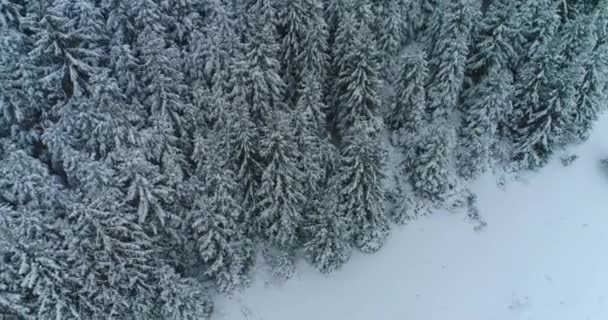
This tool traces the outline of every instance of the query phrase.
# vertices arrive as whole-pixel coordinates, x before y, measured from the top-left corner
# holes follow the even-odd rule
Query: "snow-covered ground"
[[[580,156],[571,166],[563,167],[558,158],[540,172],[528,175],[527,182],[511,182],[503,190],[497,186],[493,177],[487,176],[475,183],[473,190],[477,192],[481,213],[489,226],[477,233],[461,214],[438,213],[405,226],[395,226],[389,239],[381,251],[371,256],[357,253],[344,268],[328,276],[321,275],[304,262],[299,262],[295,277],[284,283],[274,283],[263,269],[257,271],[251,288],[230,297],[220,297],[216,303],[215,320],[408,320],[608,320],[608,173],[601,170],[598,160],[608,156],[608,117],[603,118],[589,142],[571,150]]]

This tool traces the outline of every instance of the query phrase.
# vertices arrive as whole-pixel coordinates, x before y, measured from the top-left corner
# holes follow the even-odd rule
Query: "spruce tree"
[[[276,11],[272,0],[248,0],[244,14],[245,28],[242,36],[245,40],[243,48],[245,65],[247,70],[246,77],[247,102],[249,106],[252,119],[258,127],[268,123],[273,113],[286,109],[284,105],[284,98],[286,87],[285,83],[279,75],[280,71],[278,34],[276,28]]]
[[[280,56],[282,76],[286,84],[286,94],[288,103],[294,104],[299,81],[299,74],[301,66],[296,63],[297,57],[301,54],[304,49],[302,45],[306,33],[306,29],[310,26],[307,20],[311,19],[307,16],[311,13],[306,6],[305,1],[299,0],[288,0],[283,4],[279,13],[279,22],[282,35],[281,44]]]
[[[594,13],[593,46],[591,52],[582,56],[583,79],[576,89],[577,95],[575,112],[573,118],[573,126],[576,130],[575,135],[579,140],[586,140],[589,136],[592,126],[597,119],[600,112],[605,109],[602,105],[602,101],[606,95],[602,93],[602,88],[604,88],[608,74],[608,43],[607,39],[608,29],[607,6],[599,6]]]
[[[429,111],[433,117],[440,117],[446,119],[455,110],[462,87],[467,57],[469,50],[470,33],[472,25],[473,9],[469,0],[459,0],[442,2],[438,13],[440,17],[434,20],[431,28],[436,34],[437,40],[429,57],[430,81],[427,90]]]
[[[343,138],[343,146],[339,163],[337,176],[340,192],[339,215],[347,218],[349,223],[349,232],[356,246],[364,252],[373,252],[379,250],[388,234],[389,228],[388,220],[384,214],[384,192],[382,184],[384,159],[384,154],[379,138],[376,125],[368,120],[358,120]]]
[[[264,130],[260,142],[261,156],[265,165],[262,170],[259,188],[257,196],[256,224],[258,234],[272,245],[284,250],[292,249],[298,242],[298,234],[302,225],[302,206],[305,199],[303,194],[302,179],[302,174],[296,162],[299,157],[299,152],[294,143],[293,135],[287,121],[287,114],[276,111],[270,124]]]
[[[199,191],[194,208],[190,214],[191,224],[197,244],[197,249],[204,266],[205,274],[215,281],[221,291],[229,291],[246,283],[246,274],[252,261],[252,244],[247,234],[247,223],[251,222],[246,218],[246,212],[241,205],[243,194],[237,178],[237,173],[230,158],[232,152],[230,131],[234,129],[234,122],[239,115],[234,112],[234,108],[224,105],[216,126],[206,139],[202,139],[205,151],[195,153],[197,165],[195,182]]]
[[[435,201],[441,203],[446,200],[446,196],[455,184],[450,172],[450,150],[453,145],[454,133],[450,126],[444,122],[438,121],[427,123],[427,128],[420,131],[406,151],[402,165],[402,173],[417,194],[428,200]]]
[[[491,3],[485,15],[484,15],[472,36],[473,44],[471,50],[471,55],[468,60],[467,72],[472,75],[475,81],[485,76],[487,72],[495,66],[498,68],[503,68],[513,71],[519,59],[519,56],[524,40],[521,28],[517,19],[518,1],[496,0]]]
[[[234,173],[227,166],[226,159],[221,159],[224,155],[212,156],[204,169],[206,174],[200,196],[196,202],[192,214],[192,228],[194,229],[199,255],[204,264],[204,273],[213,280],[221,291],[229,291],[246,283],[246,272],[251,262],[251,242],[246,238],[244,226],[242,225],[244,213],[237,198],[239,194]],[[219,149],[214,151],[220,153]]]
[[[384,0],[376,5],[376,11],[375,13],[377,30],[376,33],[376,41],[381,60],[381,68],[383,76],[390,78],[391,74],[391,68],[394,63],[394,59],[398,54],[401,48],[403,42],[404,30],[404,21],[406,18],[402,16],[402,5],[400,0]]]
[[[348,50],[342,58],[340,65],[340,70],[334,91],[336,96],[337,118],[337,128],[342,135],[345,135],[349,129],[354,123],[355,119],[360,118],[364,120],[370,121],[376,117],[380,111],[380,100],[379,93],[380,83],[378,78],[379,68],[377,61],[377,53],[373,37],[368,27],[363,23],[358,23],[358,28],[353,30],[355,33]],[[340,42],[347,39],[339,38]]]
[[[558,51],[556,37],[559,20],[554,3],[550,1],[538,1],[527,5],[522,13],[534,17],[527,35],[531,42],[528,55],[518,71],[514,84],[515,99],[513,116],[510,120],[515,144],[516,153],[515,160],[525,167],[536,168],[545,163],[559,142],[563,140],[567,124],[567,116],[572,106],[560,94],[561,88],[557,88],[553,85],[557,79],[550,78],[556,76],[563,80],[560,74],[556,74],[557,56]]]
[[[22,15],[25,6],[19,1],[3,1],[0,5],[0,128],[0,137],[10,137],[22,147],[31,147],[38,137],[39,132],[36,128],[41,107],[32,96],[35,90],[37,79],[27,53],[31,45],[31,39],[24,34],[27,27],[24,22],[27,18]]]
[[[417,132],[419,128],[426,119],[426,92],[425,87],[428,77],[428,68],[425,52],[419,48],[415,48],[404,55],[401,59],[401,68],[396,83],[396,92],[395,101],[388,115],[387,124],[391,129],[396,130],[404,128],[411,133]]]
[[[349,260],[352,251],[349,236],[350,222],[347,212],[340,210],[340,193],[339,189],[340,185],[336,175],[328,177],[323,189],[324,193],[320,197],[319,206],[315,214],[309,217],[305,228],[305,232],[308,236],[308,241],[303,245],[306,256],[311,263],[320,271],[324,273],[329,273],[336,270]]]
[[[463,102],[461,106],[463,121],[459,135],[458,165],[459,173],[466,178],[472,178],[485,171],[491,163],[493,158],[499,156],[494,147],[498,145],[496,141],[505,137],[504,126],[506,115],[511,114],[513,97],[512,88],[514,71],[519,61],[519,56],[524,40],[517,18],[518,2],[500,0],[491,3],[485,15],[481,20],[473,35],[474,45],[472,49],[472,54],[468,61],[468,68],[467,72],[471,78],[471,82],[463,93]]]
[[[499,126],[503,119],[505,114],[512,112],[513,79],[511,71],[507,68],[502,68],[498,65],[494,65],[482,78],[480,83],[475,85],[468,93],[465,102],[466,108],[463,112],[462,125],[459,136],[460,140],[460,147],[457,154],[459,174],[467,178],[473,178],[487,170],[493,163],[493,158],[497,155],[495,149],[499,144],[500,139]]]

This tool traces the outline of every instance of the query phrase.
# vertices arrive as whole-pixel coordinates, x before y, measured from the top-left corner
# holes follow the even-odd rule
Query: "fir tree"
[[[29,38],[24,35],[25,27],[23,22],[27,19],[22,15],[24,7],[20,1],[3,1],[0,5],[0,127],[0,137],[10,137],[22,147],[31,147],[38,138],[39,133],[37,129],[39,114],[42,107],[34,98],[37,79],[27,53],[32,43]]]
[[[441,117],[445,119],[453,112],[457,105],[464,78],[465,69],[468,52],[473,12],[472,6],[468,0],[442,2],[441,8],[438,12],[441,16],[433,21],[431,28],[436,34],[437,40],[429,58],[430,82],[427,89],[429,112],[435,117]]]
[[[245,40],[243,51],[245,55],[245,63],[247,70],[247,81],[246,85],[247,95],[247,102],[250,107],[251,118],[258,127],[270,121],[271,114],[285,109],[284,98],[286,86],[279,74],[280,70],[278,34],[276,28],[276,11],[271,0],[250,0],[247,6],[244,19],[246,25],[243,36]]]
[[[534,168],[543,164],[551,154],[556,146],[564,137],[567,124],[567,116],[572,107],[567,100],[562,99],[565,92],[553,85],[557,79],[550,78],[556,76],[561,78],[559,74],[555,74],[558,63],[557,58],[558,51],[555,37],[559,21],[554,4],[550,1],[539,1],[528,5],[523,13],[535,17],[535,22],[529,30],[528,37],[531,41],[529,55],[518,71],[514,84],[515,99],[513,116],[510,120],[517,154],[515,159],[525,167]]]
[[[491,3],[487,11],[476,28],[472,38],[473,44],[468,62],[467,72],[473,76],[475,80],[485,75],[491,69],[495,67],[514,70],[519,59],[519,55],[524,41],[522,31],[517,19],[518,1],[497,0]]]
[[[3,263],[0,267],[0,286],[5,293],[0,301],[0,308],[23,317],[50,318],[78,317],[78,304],[77,290],[81,287],[80,280],[70,272],[70,266],[66,258],[66,251],[62,250],[64,242],[64,232],[67,228],[62,218],[67,212],[67,207],[75,200],[62,190],[60,185],[53,183],[53,177],[41,161],[27,155],[22,151],[14,149],[13,145],[3,143],[4,154],[2,158],[0,185],[0,252],[3,257]]]
[[[296,163],[299,151],[295,149],[293,136],[287,122],[286,115],[280,112],[276,112],[270,127],[266,127],[260,141],[261,147],[261,155],[265,165],[262,172],[258,194],[257,213],[256,223],[258,232],[265,240],[282,249],[290,249],[296,245],[298,240],[298,232],[302,225],[302,206],[304,199],[302,184],[302,174]]]
[[[356,246],[364,252],[373,252],[378,250],[382,245],[389,231],[389,224],[384,212],[384,191],[382,186],[384,155],[374,123],[358,120],[344,138],[338,174],[339,194],[339,215],[346,217],[349,222],[349,231]]]
[[[230,151],[230,131],[234,115],[230,113],[230,109],[226,108],[226,111],[217,127],[206,143],[210,145],[207,158],[198,170],[200,174],[201,192],[192,213],[192,225],[197,243],[198,251],[202,260],[205,264],[205,274],[214,280],[222,291],[227,291],[242,285],[246,282],[246,273],[251,264],[252,254],[252,244],[246,236],[245,222],[249,222],[245,217],[245,213],[240,204],[240,191],[236,176],[229,161]]]
[[[422,35],[430,31],[428,30],[432,17],[436,14],[436,10],[439,8],[440,0],[422,0],[420,1],[408,1],[407,6],[408,4],[408,14],[407,19],[410,25],[410,28],[414,34]]]
[[[336,84],[335,91],[337,103],[337,126],[340,133],[344,135],[353,124],[355,119],[360,118],[369,121],[373,119],[378,115],[380,107],[380,100],[378,92],[380,84],[378,77],[379,70],[376,58],[376,48],[370,31],[365,24],[359,24],[360,29],[352,31],[356,31],[348,52],[342,57],[341,67]]]
[[[287,101],[293,104],[296,98],[296,93],[299,81],[299,71],[301,66],[297,64],[296,60],[303,50],[303,41],[306,34],[306,29],[310,26],[308,22],[309,18],[310,10],[307,10],[305,2],[301,0],[288,0],[283,4],[279,13],[279,22],[282,33],[281,50],[281,55],[282,77],[286,84],[286,91]]]
[[[429,200],[434,201],[443,202],[446,198],[446,196],[453,186],[454,181],[450,173],[450,151],[453,144],[453,130],[445,123],[438,121],[427,124],[428,128],[420,132],[409,148],[406,151],[402,165],[402,173],[417,194]]]
[[[391,68],[394,62],[393,60],[399,53],[403,40],[404,31],[403,22],[405,18],[402,15],[402,4],[400,0],[384,0],[376,5],[376,10],[375,15],[376,19],[375,23],[378,27],[376,34],[376,40],[377,46],[381,59],[381,69],[384,77],[391,77]]]
[[[426,95],[425,86],[427,82],[428,74],[428,70],[426,58],[424,51],[417,49],[405,54],[401,62],[401,67],[396,84],[396,90],[395,103],[393,104],[386,122],[394,130],[404,128],[411,132],[416,132],[426,119]]]
[[[339,268],[350,259],[351,251],[351,247],[348,235],[350,222],[345,212],[340,210],[339,184],[336,176],[327,178],[327,182],[323,190],[324,192],[319,203],[319,208],[315,215],[309,216],[305,232],[310,239],[304,245],[305,254],[311,263],[320,271],[324,273],[329,273]]]
[[[602,89],[605,85],[608,74],[608,42],[606,39],[608,31],[607,6],[603,5],[598,8],[594,15],[594,35],[593,40],[594,44],[591,52],[582,56],[583,79],[576,89],[577,95],[575,112],[573,118],[573,126],[576,130],[575,134],[578,139],[582,140],[586,140],[589,136],[593,124],[597,119],[599,114],[604,108],[601,101],[606,95],[602,93]]]
[[[322,3],[318,0],[307,0],[305,3],[307,9],[310,13],[306,22],[306,27],[302,45],[302,50],[296,60],[299,67],[299,80],[304,82],[305,74],[310,72],[319,77],[318,81],[322,81],[327,74],[327,70],[329,62],[328,47],[328,36],[329,38],[328,26],[323,17],[323,11]]]
[[[502,69],[497,65],[493,65],[493,68],[488,71],[479,83],[470,90],[465,102],[466,108],[463,112],[463,121],[460,133],[461,147],[458,152],[458,163],[460,176],[472,178],[486,171],[492,164],[492,159],[495,154],[494,149],[498,144],[500,137],[498,125],[504,120],[504,115],[512,112],[512,90],[513,79],[509,68]]]

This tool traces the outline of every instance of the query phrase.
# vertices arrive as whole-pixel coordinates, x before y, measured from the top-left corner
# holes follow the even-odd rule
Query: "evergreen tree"
[[[39,133],[36,127],[41,107],[32,97],[37,79],[29,59],[27,52],[32,44],[29,38],[24,34],[25,30],[24,20],[28,20],[22,15],[25,6],[19,1],[3,1],[0,5],[0,137],[10,137],[22,147],[30,147],[38,138]]]
[[[253,226],[253,213],[258,200],[257,195],[259,184],[259,178],[262,168],[262,160],[260,154],[259,144],[260,134],[250,115],[248,106],[240,96],[236,96],[232,101],[234,112],[239,116],[233,117],[234,121],[230,125],[230,157],[232,163],[233,171],[236,173],[238,182],[242,190],[242,207],[245,212],[245,220],[251,229],[255,229]],[[238,91],[242,86],[237,84],[232,91]]]
[[[450,149],[453,144],[453,131],[447,124],[439,122],[434,122],[429,124],[427,129],[420,132],[418,137],[413,141],[412,145],[406,153],[402,166],[403,174],[418,195],[432,201],[443,202],[454,183],[453,178],[450,173]]]
[[[427,82],[428,74],[428,69],[425,52],[417,48],[402,56],[401,66],[396,85],[396,90],[395,103],[393,104],[386,122],[394,130],[404,128],[410,132],[416,132],[426,119],[426,95],[425,86]]]
[[[340,162],[338,169],[339,199],[339,215],[347,217],[349,224],[349,232],[356,246],[364,252],[373,252],[378,250],[382,245],[389,231],[388,220],[384,214],[384,191],[382,186],[384,155],[375,124],[369,121],[358,120],[344,138]]]
[[[380,100],[378,92],[380,84],[378,77],[379,70],[376,58],[376,48],[370,31],[365,24],[359,24],[359,30],[355,29],[355,34],[348,52],[343,56],[340,70],[334,91],[336,96],[337,104],[337,126],[340,133],[344,135],[353,124],[355,119],[360,118],[369,121],[373,119],[378,115],[380,107]]]
[[[187,87],[183,81],[183,76],[177,63],[179,59],[179,53],[176,48],[167,46],[161,34],[155,33],[153,25],[148,25],[139,36],[137,41],[139,50],[139,56],[142,63],[139,73],[141,95],[140,100],[146,111],[146,132],[144,136],[146,157],[154,163],[159,165],[166,177],[173,183],[182,181],[186,170],[185,163],[184,148],[188,148],[186,137],[190,131],[188,127],[189,123],[187,116],[192,113],[192,106],[183,97]]]
[[[236,25],[236,15],[228,1],[222,0],[214,0],[210,6],[211,10],[209,22],[200,33],[195,30],[190,48],[190,57],[187,63],[191,80],[189,82],[196,84],[200,83],[205,85],[209,88],[218,89],[228,93],[230,89],[230,73],[231,65],[238,49],[239,41]]]
[[[205,264],[205,274],[214,280],[222,291],[228,291],[245,283],[247,279],[246,274],[252,259],[252,243],[246,236],[245,214],[240,204],[242,193],[237,182],[237,177],[231,166],[230,158],[230,132],[234,119],[237,115],[233,114],[231,108],[225,108],[216,128],[204,143],[208,145],[206,157],[201,163],[197,171],[201,192],[192,211],[192,226],[197,243],[198,251],[202,260]]]
[[[349,229],[350,222],[348,218],[347,213],[340,210],[339,184],[336,175],[328,178],[320,201],[318,210],[315,215],[309,216],[305,232],[309,235],[309,239],[304,245],[305,254],[310,262],[320,271],[324,273],[329,273],[339,268],[350,259],[351,251],[351,247],[349,239]]]
[[[608,77],[608,41],[606,40],[608,35],[608,18],[606,18],[608,13],[608,6],[604,5],[598,8],[594,15],[595,21],[593,30],[594,34],[593,40],[594,44],[591,52],[582,56],[583,79],[576,89],[577,94],[575,112],[573,118],[573,127],[576,131],[575,134],[578,139],[585,140],[588,138],[593,124],[597,119],[600,112],[605,109],[602,105],[602,100],[607,96],[601,92]]]
[[[306,27],[302,45],[302,50],[296,60],[299,67],[299,80],[304,82],[305,74],[309,72],[313,73],[319,78],[318,81],[323,81],[327,74],[327,68],[329,67],[328,40],[329,37],[328,26],[323,16],[323,11],[322,2],[318,0],[307,0],[305,3],[307,9],[310,13],[305,26]]]
[[[66,207],[74,200],[61,190],[61,186],[53,182],[53,177],[42,163],[5,142],[2,146],[5,152],[0,167],[0,253],[4,259],[0,267],[0,287],[4,293],[0,303],[0,308],[23,317],[52,318],[73,317],[78,314],[76,291],[81,287],[79,279],[74,277],[70,270],[63,247],[63,232],[67,227],[61,218],[66,215]]]
[[[256,226],[259,235],[272,244],[282,249],[292,249],[297,243],[299,230],[302,225],[302,207],[304,200],[302,184],[302,173],[299,169],[296,162],[299,156],[299,151],[295,149],[294,140],[291,130],[286,121],[286,115],[281,112],[276,112],[269,127],[265,128],[260,141],[262,158],[266,164],[262,172],[258,195]]]
[[[377,4],[375,14],[376,20],[375,25],[377,26],[376,37],[377,48],[380,53],[381,63],[381,69],[384,77],[390,77],[391,69],[394,62],[394,57],[398,56],[403,41],[404,31],[403,22],[406,18],[402,16],[402,5],[401,0],[384,0]]]
[[[555,148],[563,141],[567,128],[568,113],[572,110],[572,105],[564,95],[573,88],[569,85],[564,88],[556,88],[556,84],[566,79],[557,71],[559,50],[556,36],[559,20],[554,3],[550,1],[537,1],[526,6],[523,13],[535,17],[534,21],[528,35],[531,42],[528,56],[518,71],[514,84],[515,99],[513,116],[511,120],[516,152],[515,159],[525,167],[535,168],[545,163]]]
[[[582,37],[583,43],[590,46],[586,48],[580,48],[586,51],[580,53],[576,60],[581,69],[580,80],[575,86],[576,101],[572,116],[572,121],[573,135],[575,140],[582,141],[588,139],[593,124],[597,119],[600,112],[604,109],[601,102],[603,97],[602,93],[602,89],[608,69],[608,43],[606,39],[607,30],[606,5],[599,7],[592,15],[580,17],[583,29],[579,30],[589,32],[584,34],[579,33],[572,35],[573,38]],[[571,45],[581,44],[580,38],[578,43],[572,43]],[[584,39],[588,39],[589,43],[584,43]]]
[[[280,55],[281,55],[282,77],[286,84],[286,94],[288,103],[293,104],[296,98],[296,93],[298,86],[299,80],[300,65],[296,63],[297,57],[301,54],[304,49],[302,45],[304,37],[306,36],[306,30],[310,25],[307,20],[311,18],[307,16],[311,13],[306,6],[305,1],[299,0],[287,0],[282,6],[279,15],[279,21],[282,37]]]
[[[249,267],[251,256],[251,243],[245,236],[244,227],[241,223],[243,216],[243,211],[235,197],[238,193],[235,177],[231,170],[215,163],[209,163],[203,192],[195,205],[192,227],[195,231],[200,256],[205,265],[205,274],[214,280],[221,291],[229,291],[246,283],[246,272]],[[214,156],[211,160],[218,160]]]
[[[512,90],[513,79],[509,68],[501,69],[498,65],[494,65],[482,79],[480,83],[474,86],[469,92],[465,102],[466,108],[463,112],[463,121],[460,136],[461,146],[458,152],[458,167],[460,175],[467,178],[472,178],[485,171],[491,166],[493,157],[495,155],[494,148],[499,144],[500,136],[498,127],[504,118],[505,114],[512,112]]]
[[[287,101],[294,106],[297,102],[300,83],[303,79],[303,73],[305,69],[316,73],[319,78],[325,76],[325,70],[328,58],[327,53],[327,44],[328,30],[327,25],[323,17],[322,5],[319,0],[294,0],[286,3],[280,13],[280,18],[281,28],[284,34],[282,39],[281,48],[281,60],[283,77],[287,85]]]
[[[486,13],[480,21],[480,25],[476,27],[475,31],[472,37],[473,43],[471,50],[471,55],[468,60],[467,72],[473,76],[475,81],[484,76],[493,68],[504,68],[512,71],[515,69],[524,41],[521,27],[517,18],[519,1],[496,0],[491,3]]]
[[[279,74],[280,70],[278,34],[276,28],[276,11],[271,0],[249,0],[247,4],[244,18],[245,26],[243,37],[245,41],[244,45],[245,63],[247,70],[247,102],[250,107],[250,112],[252,119],[257,126],[261,126],[269,122],[272,114],[285,109],[284,102],[284,97],[286,86]]]
[[[213,306],[209,298],[203,291],[202,286],[191,279],[183,279],[170,268],[159,268],[157,272],[158,276],[158,285],[160,293],[156,303],[160,309],[155,317],[161,319],[185,319],[190,320],[210,318]]]
[[[413,33],[419,35],[423,35],[429,32],[428,29],[432,18],[435,14],[440,5],[440,0],[422,0],[418,1],[409,1],[406,3],[408,8],[407,12],[408,12],[407,20],[409,21],[410,27]]]
[[[427,89],[429,112],[435,117],[441,117],[445,119],[453,112],[457,105],[464,78],[466,60],[469,50],[470,33],[472,25],[473,9],[470,1],[465,0],[442,2],[438,12],[441,16],[433,21],[434,25],[431,25],[431,29],[436,32],[437,40],[429,58],[430,82]]]
[[[517,12],[519,3],[511,1],[495,1],[489,5],[487,12],[480,22],[473,36],[472,54],[468,62],[468,73],[471,77],[472,82],[463,93],[463,103],[461,107],[463,115],[463,123],[460,129],[460,148],[458,152],[458,168],[461,175],[468,178],[472,178],[485,171],[491,163],[494,156],[499,156],[494,148],[498,139],[504,138],[506,134],[503,129],[507,114],[511,113],[513,96],[512,91],[513,73],[519,61],[519,55],[525,39],[518,23]]]

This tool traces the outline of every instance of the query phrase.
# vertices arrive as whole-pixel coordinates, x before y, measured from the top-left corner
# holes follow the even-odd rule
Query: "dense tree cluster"
[[[334,0],[0,0],[0,312],[41,319],[206,319],[212,308],[208,295],[212,290],[229,291],[246,285],[257,255],[263,250],[287,275],[298,251],[322,272],[332,272],[348,261],[353,248],[372,253],[381,247],[391,229],[389,217],[400,224],[427,212],[429,207],[454,205],[450,199],[467,181],[496,166],[508,164],[519,169],[538,169],[561,147],[586,140],[608,97],[608,6],[605,1],[561,0],[514,1],[510,0]],[[386,135],[401,155],[397,173],[387,171]],[[395,173],[399,182],[397,197],[389,197],[384,182]],[[468,194],[461,202],[474,202]]]

